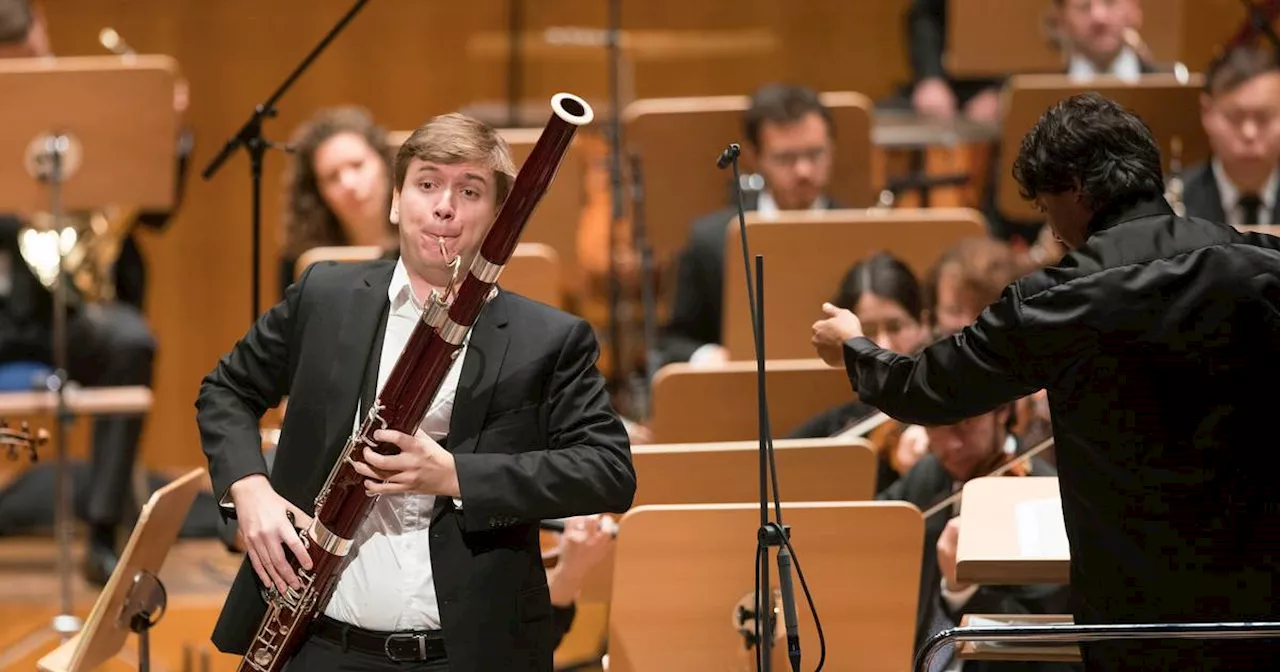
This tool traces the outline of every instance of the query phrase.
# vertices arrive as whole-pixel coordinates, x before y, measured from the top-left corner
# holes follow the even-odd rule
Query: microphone
[[[730,164],[738,159],[740,152],[740,146],[736,143],[731,143],[721,154],[717,162],[717,167],[722,170],[728,167]]]
[[[757,566],[756,602],[758,616],[755,620],[757,649],[757,670],[768,672],[772,669],[773,623],[770,601],[768,547],[778,546],[777,562],[789,661],[793,672],[800,671],[801,651],[791,573],[792,557],[789,540],[789,529],[782,523],[782,511],[766,394],[766,375],[764,333],[763,255],[756,255],[753,287],[742,184],[738,162],[741,147],[733,142],[722,153],[717,162],[718,169],[733,166],[733,183],[750,313],[753,330],[757,369],[757,390],[759,429],[759,493],[761,525],[757,536]],[[800,579],[814,617],[820,644],[820,670],[825,659],[825,642],[817,613],[801,572]],[[771,477],[776,521],[769,521],[769,483]]]

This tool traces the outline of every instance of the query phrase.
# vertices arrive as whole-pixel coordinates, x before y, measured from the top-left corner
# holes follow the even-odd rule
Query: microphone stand
[[[629,155],[632,180],[632,221],[634,246],[639,256],[640,266],[640,296],[643,312],[643,331],[645,347],[645,371],[639,376],[640,383],[636,401],[640,408],[636,415],[641,422],[648,421],[651,409],[650,393],[652,382],[658,366],[656,323],[656,305],[654,297],[652,251],[647,240],[644,216],[644,192],[640,157],[634,152]]]
[[[265,103],[256,106],[250,117],[202,172],[202,178],[207,182],[236,149],[244,147],[249,156],[252,193],[252,305],[251,324],[259,315],[260,288],[261,186],[263,159],[266,149],[275,145],[262,136],[262,123],[264,119],[277,116],[276,104],[301,75],[337,35],[355,16],[369,0],[356,0],[355,4],[290,74]]]
[[[770,588],[769,548],[778,548],[777,557],[780,590],[789,662],[793,672],[800,671],[801,653],[791,569],[793,561],[813,617],[820,642],[820,657],[817,669],[821,671],[825,658],[825,640],[816,609],[790,541],[790,527],[783,524],[781,501],[767,403],[764,334],[764,261],[762,255],[755,255],[755,280],[753,288],[742,185],[739,164],[740,145],[729,144],[716,163],[721,171],[732,164],[734,187],[747,291],[753,329],[757,369],[757,386],[759,433],[759,467],[760,527],[757,534],[755,599],[756,603],[755,635],[758,670],[767,671],[772,670],[772,655],[774,619]],[[769,487],[772,487],[775,521],[769,519]]]
[[[622,151],[620,110],[621,102],[620,41],[620,0],[609,0],[609,26],[606,32],[609,56],[610,104],[610,151],[611,213],[608,241],[608,302],[609,338],[612,345],[613,359],[611,370],[612,388],[621,391],[623,376],[623,363],[626,358],[621,325],[621,291],[617,257],[618,229],[623,217]]]

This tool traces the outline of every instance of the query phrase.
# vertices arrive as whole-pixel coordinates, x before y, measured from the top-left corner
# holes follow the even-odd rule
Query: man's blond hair
[[[435,117],[415,130],[400,148],[395,159],[394,171],[396,188],[402,189],[410,162],[416,158],[428,162],[450,165],[469,162],[479,163],[492,171],[496,192],[496,204],[501,205],[508,196],[516,174],[516,169],[508,143],[493,127],[475,118],[459,113],[451,113]]]

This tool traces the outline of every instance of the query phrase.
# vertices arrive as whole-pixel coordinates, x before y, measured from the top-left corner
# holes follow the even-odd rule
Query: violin
[[[1049,438],[1033,448],[1020,455],[1012,455],[1005,453],[1000,453],[999,466],[993,469],[982,477],[992,477],[1007,476],[1024,477],[1032,475],[1031,460],[1038,455],[1054,445],[1054,438]],[[963,488],[928,508],[923,515],[926,520],[942,511],[947,510],[962,498]]]

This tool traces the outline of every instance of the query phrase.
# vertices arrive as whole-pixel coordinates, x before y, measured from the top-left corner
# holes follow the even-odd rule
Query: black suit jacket
[[[596,364],[598,346],[586,321],[502,290],[482,312],[472,330],[459,381],[446,446],[454,454],[463,507],[457,510],[449,497],[440,497],[431,523],[430,552],[451,670],[461,671],[552,670],[552,610],[539,548],[537,520],[629,509],[636,483],[626,431],[612,407]],[[258,436],[258,418],[287,394],[290,401],[269,479],[278,493],[308,513],[350,434],[364,380],[365,399],[371,398],[388,306],[387,293],[395,262],[381,260],[357,263],[319,263],[310,267],[280,303],[268,310],[204,380],[197,401],[197,418],[216,496],[220,499],[232,483],[250,474],[267,474]],[[243,654],[265,611],[257,576],[246,561],[233,584],[212,638],[220,650]]]
[[[726,234],[728,225],[737,226],[737,207],[721,209],[695,220],[690,230],[689,239],[678,257],[674,299],[668,323],[663,327],[660,339],[660,353],[664,363],[687,362],[700,346],[711,343],[718,344],[722,342],[722,314]],[[744,212],[756,211],[758,204],[758,192],[744,192]],[[828,210],[842,207],[827,198]]]
[[[981,586],[959,611],[953,611],[941,596],[941,574],[937,559],[936,545],[950,517],[944,512],[925,520],[925,534],[915,640],[915,650],[919,650],[933,633],[929,630],[935,614],[941,610],[957,625],[965,613],[1004,614],[1055,614],[1069,612],[1069,590],[1063,586]],[[952,494],[953,479],[933,454],[925,456],[904,476],[875,497],[878,501],[909,501],[923,511]],[[1080,667],[1062,663],[1028,662],[965,661],[964,672],[999,672],[1003,670],[1024,670],[1030,672],[1069,672]],[[1036,476],[1056,476],[1052,466],[1037,457],[1032,457],[1032,474]]]
[[[1202,218],[1217,223],[1226,223],[1227,217],[1222,200],[1222,195],[1209,162],[1203,162],[1187,168],[1183,180],[1184,185],[1183,200],[1186,216]],[[1275,202],[1280,203],[1280,187],[1278,185]]]
[[[1280,239],[1198,219],[1176,217],[1161,196],[1096,214],[1087,243],[1054,266],[1016,281],[969,328],[912,356],[896,355],[861,337],[845,343],[845,364],[860,399],[905,422],[947,424],[1047,388],[1053,424],[1065,522],[1071,549],[1071,582],[1077,623],[1176,622],[1272,620],[1280,594],[1280,497],[1274,484],[1274,403],[1257,389],[1269,389],[1280,376]],[[1087,669],[1157,669],[1238,670],[1271,669],[1280,658],[1280,646],[1269,640],[1084,645]]]

